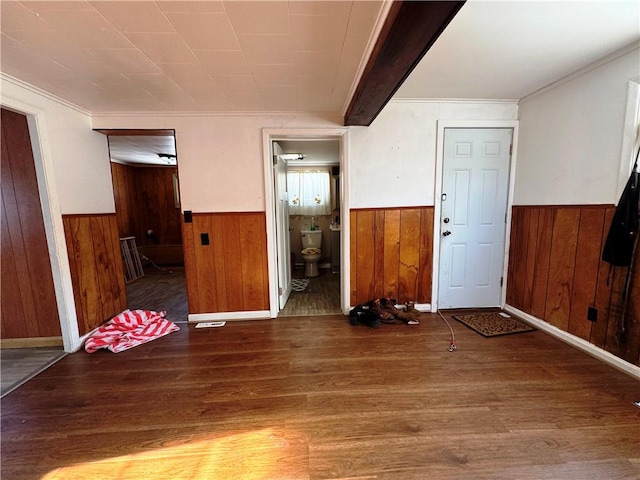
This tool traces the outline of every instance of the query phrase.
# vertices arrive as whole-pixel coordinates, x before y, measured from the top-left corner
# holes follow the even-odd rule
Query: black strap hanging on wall
[[[613,266],[630,266],[632,258],[639,226],[638,209],[638,204],[640,197],[640,190],[638,187],[639,175],[637,171],[638,153],[637,155],[633,170],[617,205],[602,253],[602,260],[609,263]]]
[[[640,225],[639,214],[640,189],[639,180],[640,175],[637,170],[640,149],[638,149],[631,175],[617,205],[602,253],[602,260],[611,264],[607,284],[613,268],[617,266],[627,267],[625,282],[622,298],[624,302],[623,311],[616,325],[616,330],[619,340],[624,342],[626,330],[625,325],[629,289],[631,281],[631,275],[638,238],[638,230]]]

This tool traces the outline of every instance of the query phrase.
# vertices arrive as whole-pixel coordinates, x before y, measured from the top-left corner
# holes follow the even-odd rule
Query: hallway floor
[[[337,314],[341,313],[340,304],[340,273],[333,273],[328,269],[320,269],[318,277],[310,278],[309,286],[304,291],[300,292],[292,291],[284,309],[279,312],[278,317],[292,316],[315,315]],[[293,278],[304,278],[304,267],[294,269]]]

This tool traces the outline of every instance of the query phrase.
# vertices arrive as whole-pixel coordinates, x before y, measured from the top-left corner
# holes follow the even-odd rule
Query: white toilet
[[[319,275],[318,266],[318,262],[321,257],[322,230],[301,230],[302,248],[303,246],[302,257],[305,263],[305,277],[315,277]]]

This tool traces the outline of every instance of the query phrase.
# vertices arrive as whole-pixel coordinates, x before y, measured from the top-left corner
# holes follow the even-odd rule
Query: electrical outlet
[[[598,310],[595,308],[590,306],[588,307],[587,318],[588,320],[593,322],[597,322],[597,320]]]

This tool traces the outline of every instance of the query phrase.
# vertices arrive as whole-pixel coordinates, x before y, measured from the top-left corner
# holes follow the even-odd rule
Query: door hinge
[[[279,287],[278,290],[278,295],[282,296],[281,295],[283,294],[283,290],[282,287]]]
[[[500,282],[500,287],[502,287],[504,282],[504,277],[501,277]]]
[[[274,166],[277,165],[278,161],[277,155],[273,155],[273,164]]]
[[[513,150],[513,144],[510,144],[509,150],[509,154],[511,157]]]

